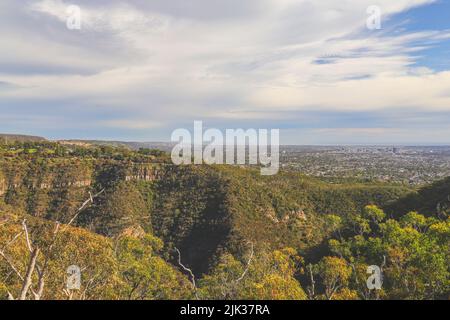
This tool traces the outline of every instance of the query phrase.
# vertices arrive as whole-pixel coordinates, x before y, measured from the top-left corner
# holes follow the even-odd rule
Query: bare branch
[[[23,229],[25,233],[26,237],[26,240],[29,251],[31,252],[33,251],[29,235],[28,230],[26,223],[26,219],[25,218],[22,222]]]
[[[27,268],[26,276],[25,277],[20,295],[20,300],[26,300],[26,297],[29,290],[32,284],[32,276],[35,269],[36,263],[37,258],[39,253],[39,249],[34,249],[31,255],[29,264]]]
[[[75,220],[78,216],[85,208],[89,203],[93,203],[94,199],[102,194],[105,190],[103,188],[100,192],[94,195],[93,195],[90,193],[89,192],[90,197],[89,199],[85,201],[82,205],[77,211],[77,212],[67,224],[66,226],[70,226]]]
[[[8,291],[7,292],[8,296],[8,300],[12,300],[10,301],[15,300],[11,293]]]
[[[71,290],[63,289],[62,292],[66,295],[68,300],[72,300],[74,292]]]
[[[252,261],[254,253],[254,246],[252,242],[249,242],[251,246],[251,253],[245,269],[241,276],[236,280],[235,279],[235,283],[237,283],[241,281],[244,278],[248,271]]]
[[[386,264],[386,257],[387,256],[383,255],[383,261],[380,267],[380,268],[382,271],[385,266]]]
[[[52,241],[48,247],[44,262],[42,268],[36,265],[36,269],[38,274],[38,291],[33,293],[35,297],[35,300],[40,300],[41,296],[42,297],[45,285],[45,278],[49,259],[55,245],[58,239],[58,234],[59,236],[60,231],[65,231],[76,219],[81,212],[89,203],[93,203],[94,199],[103,193],[104,189],[98,193],[93,196],[90,192],[89,195],[90,195],[89,199],[85,201],[72,218],[62,229],[60,228],[61,224],[57,221],[55,225],[55,228],[53,232],[54,236]]]
[[[199,299],[198,296],[197,292],[197,288],[195,279],[195,275],[193,274],[192,270],[188,268],[181,263],[181,254],[179,250],[175,247],[176,252],[177,250],[178,256],[178,263],[183,269],[185,271],[189,273],[191,277],[192,284],[194,291],[194,293],[197,299]]]
[[[314,274],[312,268],[313,270],[312,264],[309,264],[308,267],[307,266],[310,275],[311,287],[308,287],[308,292],[310,300],[314,300],[315,294],[315,285]]]
[[[20,232],[14,236],[13,239],[8,242],[2,249],[3,252],[8,246],[9,246],[15,242],[22,234],[22,232]]]
[[[55,234],[57,234],[59,230],[60,226],[60,224],[57,220],[55,223],[54,235]]]
[[[0,252],[0,256],[4,258],[14,272],[15,272],[22,282],[22,287],[19,300],[25,300],[29,291],[33,293],[35,300],[39,300],[43,294],[45,283],[45,277],[48,265],[49,257],[58,238],[58,235],[61,230],[59,222],[56,222],[55,228],[53,232],[54,235],[51,243],[48,247],[42,267],[38,264],[37,259],[40,252],[40,248],[33,248],[25,218],[22,222],[23,231],[19,233],[9,242],[4,247]],[[22,276],[9,258],[5,255],[4,250],[21,236],[22,233],[25,233],[27,247],[31,254],[25,277]],[[89,191],[89,199],[84,202],[69,222],[64,226],[63,231],[73,223],[81,212],[91,203],[93,203],[94,199],[103,193],[104,189],[93,196]],[[35,271],[38,273],[37,293],[33,288],[33,282],[32,278]],[[8,299],[15,299],[8,291]]]
[[[13,264],[7,256],[5,255],[3,251],[0,251],[0,257],[1,255],[10,266],[12,270],[16,273],[19,278],[23,281],[24,279],[20,273]]]
[[[38,291],[36,292],[33,291],[34,297],[35,295],[35,300],[40,300],[43,294],[44,289],[45,285],[45,269],[41,269],[37,264],[36,269],[38,276]]]
[[[335,286],[331,291],[331,294],[329,295],[328,300],[332,300],[332,299],[335,294],[342,286],[343,285],[339,285]]]

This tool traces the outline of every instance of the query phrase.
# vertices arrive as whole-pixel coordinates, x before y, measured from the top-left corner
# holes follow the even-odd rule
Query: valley
[[[64,146],[51,142],[35,142],[13,148],[22,152],[0,158],[0,222],[0,228],[3,244],[10,242],[24,219],[29,221],[36,243],[46,243],[51,224],[68,223],[76,214],[76,219],[58,242],[59,252],[46,252],[56,262],[53,271],[57,280],[65,270],[56,268],[57,263],[82,264],[94,274],[105,272],[105,261],[94,266],[83,259],[99,250],[103,252],[98,258],[111,259],[107,266],[114,269],[104,280],[103,286],[112,286],[103,298],[122,297],[149,299],[191,297],[202,299],[216,298],[293,299],[331,299],[346,295],[350,298],[389,298],[400,294],[438,298],[448,294],[448,253],[449,239],[448,220],[450,180],[446,179],[425,188],[418,189],[407,185],[374,181],[349,181],[345,179],[329,182],[285,169],[275,176],[260,176],[258,168],[221,165],[173,165],[164,153],[131,150],[108,146]],[[426,272],[439,273],[433,283],[426,285],[427,277],[422,279],[424,287],[408,292],[398,277],[395,250],[405,250],[401,255],[413,259],[401,268],[416,268],[414,249],[396,245],[401,237],[394,241],[388,233],[395,231],[399,235],[404,232],[409,247],[412,235],[428,240],[417,240],[422,245],[433,245],[443,266],[422,265]],[[365,263],[380,264],[387,255],[390,271],[389,286],[383,294],[366,292],[356,282]],[[326,274],[338,266],[346,276],[340,280],[346,289],[332,294],[328,291]],[[20,286],[20,279],[9,276],[8,262],[0,259],[0,273],[7,288]],[[17,242],[9,256],[25,267],[27,254],[21,252],[21,243]],[[50,284],[53,290],[45,293],[48,298],[64,298],[60,280]],[[375,247],[358,254],[358,246],[374,246],[372,238],[387,242],[371,255],[367,256]],[[100,194],[78,214],[77,209],[94,194]],[[421,263],[431,263],[437,256],[421,257]],[[312,289],[310,278],[315,276],[321,285]],[[162,272],[171,279],[160,278]],[[191,276],[181,265],[192,271]],[[197,280],[192,288],[193,276]],[[65,251],[72,247],[73,253]]]

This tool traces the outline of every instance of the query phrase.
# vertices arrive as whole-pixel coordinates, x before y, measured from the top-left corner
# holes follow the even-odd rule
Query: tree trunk
[[[39,253],[39,249],[36,248],[32,251],[29,264],[27,268],[26,276],[25,276],[20,296],[19,300],[26,300],[26,297],[30,287],[32,284],[32,276],[36,266],[36,261]]]

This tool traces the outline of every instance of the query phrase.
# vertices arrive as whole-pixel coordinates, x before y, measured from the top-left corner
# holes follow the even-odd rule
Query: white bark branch
[[[32,284],[32,276],[34,272],[36,265],[36,261],[39,253],[39,249],[34,249],[31,255],[29,264],[27,268],[26,276],[25,277],[20,295],[20,300],[26,300],[27,295],[30,288]]]
[[[8,242],[2,249],[3,252],[8,246],[9,246],[15,242],[22,234],[22,232],[20,232],[14,236],[13,239]]]
[[[197,288],[195,278],[195,276],[190,268],[188,268],[182,264],[181,259],[181,254],[179,250],[175,247],[176,252],[177,250],[178,256],[178,263],[183,269],[185,271],[189,273],[191,277],[191,282],[193,287],[194,293],[197,299],[198,299]]]
[[[8,291],[7,292],[8,296],[8,300],[11,300],[9,301],[15,300],[12,294]]]
[[[308,291],[310,300],[314,300],[315,298],[315,282],[314,277],[313,268],[312,264],[309,264],[308,267],[307,266],[310,275],[311,287],[308,288]]]
[[[73,217],[67,224],[66,226],[70,226],[75,220],[78,216],[85,208],[89,203],[93,203],[95,198],[101,195],[105,190],[103,188],[100,192],[94,195],[93,195],[90,193],[89,192],[90,197],[89,199],[85,201],[82,205],[77,211],[77,212]]]
[[[26,219],[25,218],[22,222],[22,226],[25,233],[26,238],[27,246],[30,252],[32,252],[33,251],[29,235],[28,230],[26,223]]]
[[[46,273],[50,254],[58,238],[58,234],[60,233],[60,223],[56,222],[53,239],[52,242],[48,248],[44,263],[42,267],[38,266],[37,259],[41,249],[37,248],[33,248],[25,218],[22,222],[23,231],[19,233],[0,250],[0,256],[3,257],[10,267],[17,275],[22,282],[22,287],[19,299],[24,300],[26,299],[29,291],[33,293],[35,300],[40,300],[44,291]],[[25,277],[23,277],[10,259],[6,255],[4,252],[5,249],[20,237],[22,233],[25,233],[26,243],[27,247],[31,254]],[[62,231],[71,225],[75,221],[78,216],[89,204],[94,202],[94,199],[103,193],[104,189],[93,196],[89,191],[89,199],[84,202],[69,222],[67,223]],[[37,271],[38,278],[37,289],[37,293],[33,288],[33,273]],[[15,299],[8,290],[8,299],[13,300]]]
[[[241,281],[244,278],[248,271],[252,261],[254,253],[254,246],[252,242],[249,242],[251,246],[251,253],[245,269],[241,276],[236,280],[235,279],[235,283],[237,283]]]
[[[23,281],[24,279],[20,273],[14,265],[10,260],[4,253],[3,251],[0,251],[0,257],[1,255],[10,266],[12,270],[16,273],[19,278],[19,279]]]

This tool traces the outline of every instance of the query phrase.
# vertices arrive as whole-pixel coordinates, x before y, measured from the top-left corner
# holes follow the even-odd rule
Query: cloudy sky
[[[150,0],[121,1],[101,0],[54,0],[34,1],[0,0],[0,132],[40,135],[55,139],[68,138],[113,139],[144,141],[168,141],[173,130],[181,127],[191,129],[195,120],[203,120],[205,126],[220,128],[280,128],[282,144],[368,144],[372,143],[407,144],[450,144],[450,0]],[[367,8],[373,4],[381,9],[381,30],[367,29]],[[81,30],[67,29],[68,8],[71,4],[81,7]]]

